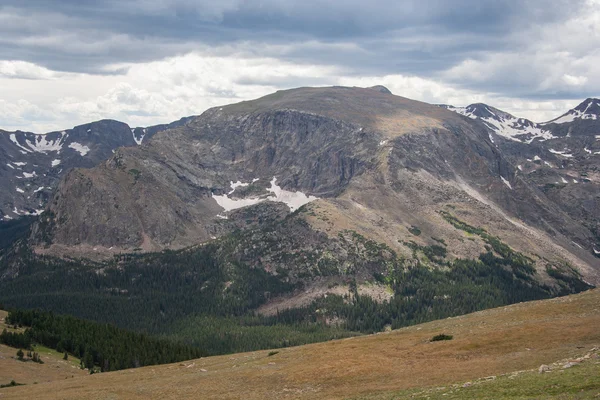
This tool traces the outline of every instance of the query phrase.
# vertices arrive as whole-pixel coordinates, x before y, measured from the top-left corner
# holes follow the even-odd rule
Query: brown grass
[[[17,349],[0,344],[0,384],[8,384],[13,380],[19,383],[30,384],[62,380],[78,376],[86,375],[89,373],[78,368],[79,361],[72,357],[67,361],[62,359],[63,355],[53,350],[41,347],[36,347],[35,351],[39,353],[44,364],[40,364],[29,361],[25,362],[19,361],[16,356]],[[13,329],[5,324],[6,311],[0,310],[0,331],[6,329],[9,331],[23,331],[23,329]],[[1,394],[8,389],[0,389]]]
[[[270,358],[266,351],[205,358],[178,364],[142,368],[29,386],[0,390],[1,399],[34,398],[64,399],[87,398],[145,399],[149,398],[174,399],[194,398],[211,399],[276,399],[305,398],[334,399],[381,392],[462,382],[486,376],[533,368],[562,359],[579,355],[600,343],[600,289],[564,298],[525,303],[443,320],[381,334],[284,349]],[[455,336],[451,341],[429,342],[430,338],[441,332]]]

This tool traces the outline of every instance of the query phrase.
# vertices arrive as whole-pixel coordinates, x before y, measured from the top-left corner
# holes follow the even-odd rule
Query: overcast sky
[[[173,121],[183,116],[196,115],[210,107],[255,98],[285,87],[334,85],[369,86],[382,83],[395,94],[427,102],[463,105],[481,101],[522,117],[543,121],[556,117],[588,97],[600,97],[600,0],[301,0],[2,0],[0,7],[0,129],[42,132],[61,129],[104,118],[118,119],[136,127]]]

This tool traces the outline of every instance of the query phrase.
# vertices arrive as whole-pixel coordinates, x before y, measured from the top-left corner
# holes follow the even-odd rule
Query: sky
[[[394,94],[422,101],[463,106],[480,101],[539,123],[556,117],[589,97],[600,97],[600,0],[301,0],[2,0],[0,7],[0,129],[45,132],[64,129],[104,118],[118,119],[132,126],[146,126],[173,121],[185,116],[198,115],[210,107],[251,99],[279,90],[301,86],[361,86],[386,85]]]

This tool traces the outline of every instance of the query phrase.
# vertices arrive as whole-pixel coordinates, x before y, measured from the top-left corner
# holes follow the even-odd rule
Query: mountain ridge
[[[0,130],[0,157],[6,161],[0,164],[0,185],[6,189],[0,196],[0,219],[5,221],[17,218],[22,215],[38,215],[45,206],[50,195],[65,172],[75,167],[91,168],[107,158],[113,151],[122,146],[136,146],[153,136],[156,132],[184,124],[192,117],[187,117],[171,123],[143,128],[132,128],[120,121],[105,119],[76,126],[70,129],[49,132],[41,134],[17,130],[12,132]]]
[[[105,258],[123,252],[143,252],[185,247],[213,240],[234,230],[254,226],[241,216],[258,212],[258,205],[250,205],[245,212],[224,209],[223,204],[253,204],[280,191],[315,198],[299,213],[317,237],[335,239],[347,229],[355,229],[359,234],[385,244],[398,253],[411,255],[409,239],[424,247],[435,243],[426,237],[411,237],[406,227],[419,226],[427,235],[452,241],[452,257],[477,257],[486,243],[466,243],[439,213],[446,207],[455,207],[457,216],[473,226],[482,226],[523,252],[567,261],[595,283],[598,267],[592,251],[596,238],[579,220],[553,203],[541,189],[524,179],[520,170],[489,136],[489,128],[449,110],[367,88],[327,88],[302,88],[274,93],[256,100],[211,109],[180,127],[161,132],[143,147],[120,148],[111,158],[93,169],[74,169],[62,181],[41,221],[34,226],[33,238],[39,254],[70,255]],[[275,217],[280,211],[265,205],[260,212]],[[544,275],[545,261],[539,261],[538,268]],[[525,245],[522,236],[530,237]]]

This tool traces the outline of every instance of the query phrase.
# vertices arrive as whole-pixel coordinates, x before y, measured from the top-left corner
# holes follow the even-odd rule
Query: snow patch
[[[16,191],[20,193],[24,193],[24,190],[18,187],[16,187]]]
[[[232,190],[229,192],[227,193],[229,194],[233,194],[237,187],[246,187],[250,184],[248,183],[242,183],[242,182],[238,180],[237,182],[230,182],[230,186]]]
[[[517,167],[521,172],[523,169],[521,165],[518,165]]]
[[[14,134],[10,134],[9,137],[10,140],[16,145],[23,150],[21,150],[22,154],[24,154],[31,153],[32,151],[30,149],[26,148],[19,143],[16,138],[16,135]],[[22,152],[25,151],[25,153]]]
[[[509,181],[503,177],[501,175],[501,178],[503,182],[508,188],[512,190],[512,187]]]
[[[573,156],[573,155],[566,152],[571,150],[558,151],[553,149],[549,149],[549,153],[550,151],[551,153],[563,156],[563,157],[572,158]]]
[[[379,142],[379,146],[382,146],[386,144],[387,142],[387,140],[383,140]]]
[[[36,176],[36,172],[34,171],[31,173],[23,172],[23,177],[26,178],[32,178]]]
[[[286,204],[292,212],[304,205],[319,198],[305,194],[298,191],[294,192],[285,190],[276,184],[278,178],[274,177],[270,182],[271,186],[266,190],[272,194],[264,197],[240,199],[232,199],[228,197],[234,192],[237,187],[244,187],[250,184],[239,181],[230,183],[231,191],[224,195],[211,195],[215,200],[225,211],[229,211],[260,203],[265,201],[282,202]],[[218,214],[217,217],[225,219],[228,217]]]
[[[540,157],[536,155],[533,160],[536,161],[541,161],[541,158]]]
[[[81,156],[85,156],[90,150],[90,148],[86,146],[76,142],[71,142],[68,147],[73,149],[78,152]]]
[[[591,102],[590,103],[583,112],[574,109],[569,111],[562,116],[554,120],[550,121],[544,124],[554,123],[557,124],[569,123],[575,121],[576,119],[593,120],[597,120],[599,115],[587,113],[587,109],[595,103]]]
[[[145,128],[141,131],[144,133],[140,136],[139,140],[136,136],[134,130],[135,132],[135,129],[131,129],[132,134],[133,138],[137,145],[141,145],[145,136],[146,136],[146,130]]]
[[[27,163],[25,162],[13,162],[14,165],[21,167],[27,165]]]
[[[36,193],[41,191],[45,189],[45,187],[43,186],[38,187],[37,189],[35,189],[33,193]]]
[[[65,131],[62,131],[59,137],[53,140],[48,140],[47,135],[37,135],[33,141],[25,140],[26,144],[35,152],[45,153],[53,151],[60,151],[62,148],[62,141],[67,135]]]
[[[540,124],[536,124],[522,118],[517,118],[505,112],[495,112],[489,107],[485,107],[485,111],[492,116],[482,117],[476,115],[477,107],[460,107],[446,106],[447,109],[468,117],[472,119],[477,119],[483,122],[486,126],[497,134],[510,140],[527,143],[529,144],[535,139],[545,140],[557,138],[556,136],[552,135],[550,131],[541,128]],[[491,142],[494,143],[493,137],[489,135]],[[523,139],[524,134],[530,139]]]
[[[270,197],[267,199],[271,201],[283,202],[289,207],[292,212],[304,205],[318,199],[317,197],[313,196],[309,196],[299,191],[293,192],[285,190],[280,187],[276,184],[277,179],[275,176],[271,181],[271,188],[267,188],[267,190],[275,195],[275,200]]]
[[[12,169],[14,170],[15,168],[9,163],[5,164]]]
[[[568,184],[567,183],[569,182],[563,177],[561,177],[562,183]]]
[[[61,160],[60,159],[56,159],[51,162],[51,166],[54,167],[60,164],[61,162]]]

